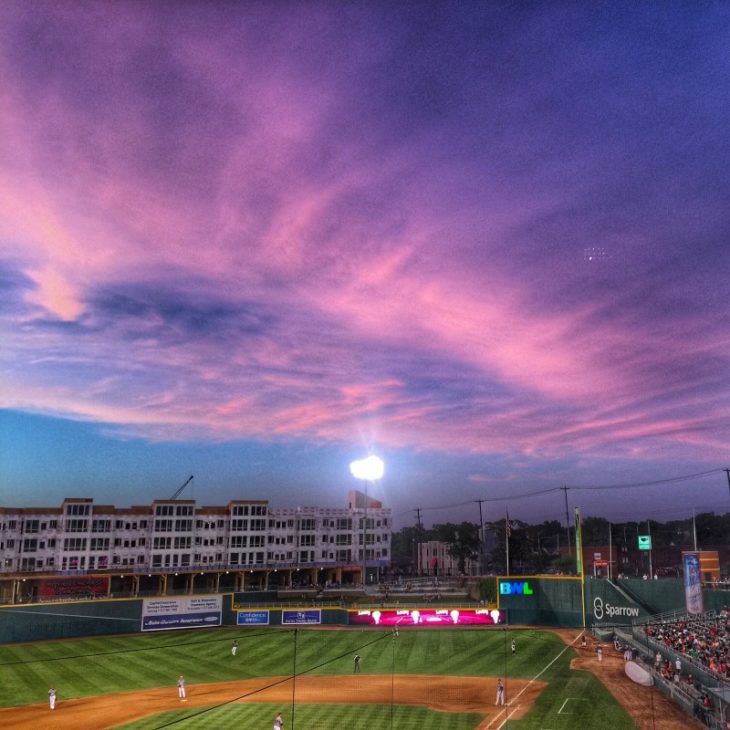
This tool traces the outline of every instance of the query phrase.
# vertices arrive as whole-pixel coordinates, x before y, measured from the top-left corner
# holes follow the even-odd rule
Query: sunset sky
[[[571,506],[615,518],[675,518],[702,509],[730,510],[725,468],[730,465],[730,9],[729,3],[295,2],[6,2],[0,12],[0,505],[57,505],[68,495],[124,506],[169,497],[191,473],[196,477],[184,495],[212,505],[236,498],[268,498],[275,506],[345,506],[351,460],[373,451],[386,460],[386,476],[371,488],[396,514],[396,525],[413,524],[417,507],[426,522],[479,518],[475,499],[498,499],[483,505],[485,520],[510,514],[535,521],[565,516],[562,491],[522,500],[520,495],[568,485]],[[575,488],[661,481],[694,473],[705,476],[633,489],[579,490]]]

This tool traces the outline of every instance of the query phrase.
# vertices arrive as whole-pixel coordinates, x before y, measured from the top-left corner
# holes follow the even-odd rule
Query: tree
[[[459,572],[466,573],[466,560],[476,560],[479,555],[480,542],[478,525],[470,522],[463,522],[457,525],[452,523],[441,524],[433,526],[434,539],[447,543],[449,554],[456,560]]]
[[[391,552],[391,565],[394,571],[407,574],[415,574],[417,570],[416,552],[418,543],[433,539],[430,535],[430,531],[418,526],[407,526],[392,535]]]

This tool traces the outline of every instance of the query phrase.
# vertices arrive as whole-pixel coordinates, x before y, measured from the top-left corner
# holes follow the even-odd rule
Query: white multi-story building
[[[224,507],[197,506],[195,500],[156,500],[151,505],[122,508],[94,504],[91,498],[66,498],[60,508],[0,508],[0,577],[19,574],[162,573],[175,571],[254,570],[349,567],[352,580],[362,580],[361,567],[364,559],[371,568],[387,568],[391,555],[391,510],[353,490],[347,508],[305,507],[272,509],[267,500],[234,500]],[[368,552],[363,556],[363,537]]]

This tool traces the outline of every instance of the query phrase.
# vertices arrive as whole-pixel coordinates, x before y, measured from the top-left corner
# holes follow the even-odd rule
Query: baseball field
[[[3,645],[0,649],[0,727],[25,728],[123,729],[182,728],[271,728],[276,712],[283,713],[285,729],[422,730],[495,730],[506,727],[524,730],[621,730],[639,726],[592,672],[570,668],[580,652],[552,631],[506,629],[478,630],[453,629],[384,631],[375,629],[256,629],[222,628]],[[495,706],[497,679],[505,685],[505,706]],[[58,699],[56,710],[48,709],[48,688],[56,687]],[[183,674],[188,698],[180,701],[176,683]],[[360,672],[354,673],[353,656],[361,656]],[[234,638],[240,643],[235,657],[230,650]],[[593,659],[584,651],[585,662]]]

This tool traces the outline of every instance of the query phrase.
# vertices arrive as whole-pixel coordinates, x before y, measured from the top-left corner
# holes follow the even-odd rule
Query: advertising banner
[[[318,610],[282,610],[282,624],[321,624],[321,610],[317,609]]]
[[[268,610],[261,610],[255,611],[253,610],[237,611],[237,625],[268,625],[270,621],[270,615]]]
[[[684,581],[685,593],[686,609],[689,614],[702,614],[704,609],[703,602],[702,587],[700,565],[700,557],[699,553],[688,552],[683,554]]]
[[[353,625],[408,626],[444,626],[465,625],[492,625],[504,622],[504,613],[496,609],[444,609],[380,609],[352,610],[348,612],[348,624]]]
[[[190,596],[186,597],[147,599],[143,601],[142,621],[141,630],[146,631],[178,629],[203,628],[222,625],[222,596]]]
[[[107,596],[109,587],[109,576],[84,576],[80,577],[47,579],[39,581],[38,596],[42,600],[61,599],[66,598],[70,599],[103,597]]]

